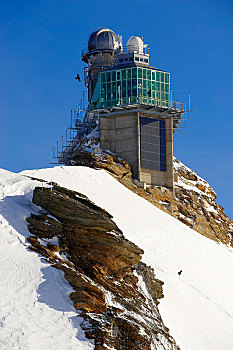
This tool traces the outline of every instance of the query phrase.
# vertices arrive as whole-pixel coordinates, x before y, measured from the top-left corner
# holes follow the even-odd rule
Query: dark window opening
[[[141,167],[143,168],[160,171],[166,171],[166,149],[165,126],[165,121],[146,117],[140,117],[140,138],[141,160]]]

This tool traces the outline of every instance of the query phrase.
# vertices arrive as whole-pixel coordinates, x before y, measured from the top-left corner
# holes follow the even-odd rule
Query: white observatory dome
[[[127,42],[126,47],[127,45],[128,52],[132,52],[143,53],[143,51],[144,43],[142,38],[138,36],[132,36]]]

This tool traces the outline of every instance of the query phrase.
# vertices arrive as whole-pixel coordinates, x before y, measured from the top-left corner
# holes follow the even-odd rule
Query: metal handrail
[[[89,49],[88,47],[83,49],[81,52],[81,56],[83,56],[87,54],[96,52],[109,51],[113,52],[114,50],[117,54],[120,53],[131,53],[127,50],[129,49],[125,46],[121,46],[121,47],[117,49],[105,48],[100,49],[96,49],[89,51]],[[143,52],[140,54],[149,54],[150,50],[150,48],[146,47],[147,48],[143,47]]]
[[[129,97],[127,98],[114,99],[106,100],[103,102],[97,102],[96,106],[93,106],[93,102],[90,106],[94,109],[92,110],[97,110],[101,108],[110,108],[116,106],[123,106],[133,104],[140,104],[156,106],[161,107],[165,107],[177,110],[184,111],[184,104],[181,102],[167,100],[161,99],[155,99],[148,97]]]

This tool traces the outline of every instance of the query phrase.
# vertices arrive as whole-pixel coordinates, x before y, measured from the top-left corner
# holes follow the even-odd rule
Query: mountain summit
[[[209,185],[194,172],[174,158],[176,177],[174,193],[164,187],[147,186],[131,179],[131,171],[128,163],[110,153],[98,154],[89,152],[86,144],[72,159],[74,166],[60,166],[48,169],[30,170],[17,174],[2,170],[0,174],[1,270],[1,323],[2,327],[1,348],[34,349],[134,349],[232,349],[233,307],[231,295],[233,282],[232,221],[223,213],[223,209],[215,203],[216,195]]]

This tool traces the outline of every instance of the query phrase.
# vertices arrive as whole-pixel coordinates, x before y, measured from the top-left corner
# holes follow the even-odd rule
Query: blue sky
[[[64,133],[70,119],[70,109],[78,106],[84,86],[73,79],[77,72],[83,77],[84,64],[80,58],[81,50],[87,47],[87,42],[90,32],[97,27],[107,27],[122,35],[124,46],[131,35],[141,35],[151,48],[150,65],[171,72],[171,84],[177,100],[185,98],[183,92],[190,91],[193,111],[183,133],[174,136],[174,154],[183,162],[196,171],[213,186],[218,195],[218,203],[225,207],[225,212],[233,218],[233,124],[232,113],[233,79],[232,72],[233,26],[232,22],[233,10],[233,2],[229,0],[184,1],[176,0],[113,1],[109,0],[92,1],[88,0],[46,0],[34,1],[0,0],[0,122],[1,152],[0,167],[13,171],[45,167],[49,166],[51,148]]]

